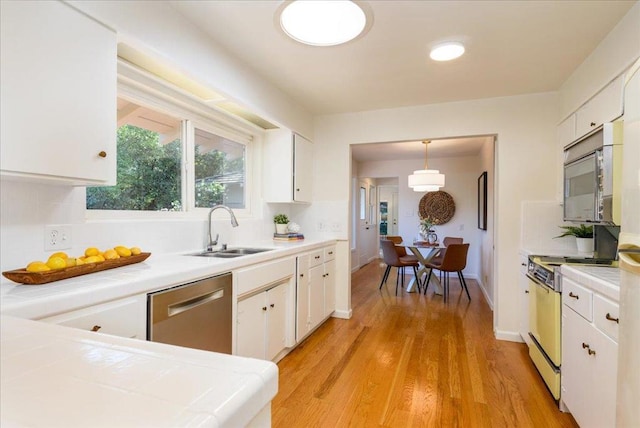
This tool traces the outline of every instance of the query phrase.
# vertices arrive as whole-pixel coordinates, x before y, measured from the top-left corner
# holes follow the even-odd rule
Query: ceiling
[[[283,2],[266,0],[194,1],[181,0],[170,2],[175,9],[229,52],[314,115],[371,110],[552,91],[556,91],[637,1],[560,0],[552,1],[521,0],[517,1],[438,1],[372,0],[359,2],[374,19],[366,34],[344,45],[329,47],[306,46],[290,39],[279,29],[276,15]],[[462,41],[466,46],[465,56],[450,62],[434,62],[428,58],[429,47],[441,41]]]

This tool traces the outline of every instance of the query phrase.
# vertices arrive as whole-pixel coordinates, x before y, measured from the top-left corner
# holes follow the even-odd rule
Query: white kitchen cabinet
[[[286,282],[239,301],[237,312],[237,334],[238,338],[237,355],[268,360],[273,360],[282,351],[286,348],[287,300],[289,282]]]
[[[1,4],[0,68],[1,105],[0,172],[4,177],[79,185],[93,185],[116,184],[116,158],[117,38],[115,32],[81,13],[66,3],[55,1],[3,2]]]
[[[617,337],[618,303],[605,298],[586,286],[563,276],[562,335],[562,390],[561,395],[562,407],[568,409],[582,428],[611,426],[615,426],[617,365],[618,344],[611,336]]]
[[[599,127],[604,123],[613,121],[622,115],[623,111],[623,96],[624,76],[620,75],[599,92],[576,112],[576,139],[580,138]]]
[[[143,294],[89,307],[46,318],[39,320],[49,323],[57,324],[89,331],[129,338],[146,339],[146,325],[147,317],[146,294]]]
[[[520,274],[519,278],[520,300],[519,332],[522,339],[528,346],[531,340],[529,334],[529,281],[526,275],[527,271],[528,256],[524,255],[520,255]]]
[[[336,270],[335,251],[335,247],[333,246],[324,249],[324,289],[325,293],[324,306],[324,316],[327,317],[331,316],[335,309],[335,302]]]
[[[312,149],[312,143],[305,138],[288,130],[281,129],[266,131],[263,154],[263,193],[266,201],[276,203],[309,203],[312,199],[312,180],[313,174]]]
[[[298,256],[297,296],[296,327],[296,340],[299,342],[315,329],[335,311],[335,246],[330,246],[306,253]]]

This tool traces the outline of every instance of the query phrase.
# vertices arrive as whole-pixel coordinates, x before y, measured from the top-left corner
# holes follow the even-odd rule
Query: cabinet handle
[[[529,290],[525,290],[525,294],[529,294]]]
[[[304,274],[300,274],[301,279],[303,276],[304,278]]]
[[[320,256],[315,256],[315,259],[320,259]]]
[[[331,251],[327,254],[332,255],[333,255],[333,251]]]
[[[596,355],[596,351],[591,349],[588,349],[588,355]]]
[[[596,123],[594,122],[590,122],[590,126],[592,127],[596,126]]]
[[[270,307],[273,308],[275,307],[275,304],[271,303],[273,304],[270,304]]]
[[[267,307],[265,306],[261,309],[264,311],[268,310],[267,309]]]
[[[100,151],[98,154],[98,156],[102,158],[106,158],[107,157],[107,153],[104,151]]]
[[[615,318],[610,315],[610,313],[607,313],[605,316],[606,319],[612,321],[613,321],[618,324],[619,324],[619,318]]]
[[[587,344],[583,342],[582,344],[582,348],[585,349],[590,349],[590,348],[589,344]]]
[[[90,331],[95,332],[99,331],[102,327],[98,325],[94,325]]]
[[[300,188],[297,188],[296,191],[299,192],[300,190]]]
[[[528,266],[524,263],[521,263],[521,266]]]
[[[573,294],[571,291],[569,294],[569,297],[575,298],[577,300],[579,299],[579,295]]]

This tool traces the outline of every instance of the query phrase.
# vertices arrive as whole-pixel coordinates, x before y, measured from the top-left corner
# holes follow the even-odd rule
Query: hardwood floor
[[[475,281],[467,280],[472,301],[468,301],[457,280],[451,279],[450,299],[445,305],[441,296],[434,295],[432,285],[426,296],[405,292],[395,297],[395,268],[385,288],[377,290],[385,267],[376,260],[352,274],[352,297],[353,317],[349,320],[331,318],[292,352],[279,362],[279,392],[272,404],[272,422],[275,427],[577,427],[571,415],[561,413],[531,362],[524,344],[495,340],[492,331],[492,313]]]

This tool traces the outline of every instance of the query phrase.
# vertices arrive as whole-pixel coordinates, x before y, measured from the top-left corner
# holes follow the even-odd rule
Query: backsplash
[[[138,246],[145,251],[156,253],[170,253],[197,250],[205,247],[207,222],[200,218],[167,218],[136,220],[86,220],[85,189],[81,187],[58,186],[0,180],[0,270],[5,271],[24,267],[29,261],[47,259],[52,252],[44,250],[44,229],[46,225],[71,224],[72,248],[63,250],[71,255],[81,255],[86,247],[93,246],[104,249],[118,245]],[[232,228],[229,220],[213,220],[213,233],[219,233],[222,241],[232,245],[243,242],[270,239],[273,232],[272,220],[266,211],[267,219],[239,218],[240,227]]]
[[[556,201],[524,201],[521,206],[522,211],[521,216],[522,220],[521,225],[521,248],[536,252],[550,254],[573,254],[577,252],[577,248],[574,237],[554,238],[564,231],[558,226],[564,225],[563,216],[563,207]]]

